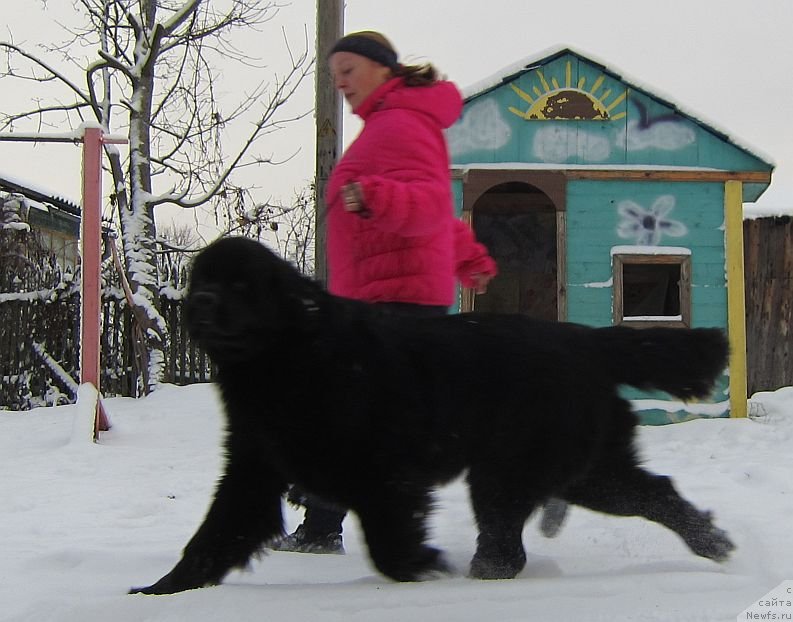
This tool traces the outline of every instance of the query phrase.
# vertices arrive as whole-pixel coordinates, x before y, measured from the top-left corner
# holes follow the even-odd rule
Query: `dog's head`
[[[186,321],[189,333],[218,365],[248,360],[274,347],[279,339],[302,332],[305,316],[319,306],[323,293],[317,285],[301,275],[296,269],[258,242],[245,238],[236,237],[221,239],[207,247],[196,256],[192,266],[186,306]]]

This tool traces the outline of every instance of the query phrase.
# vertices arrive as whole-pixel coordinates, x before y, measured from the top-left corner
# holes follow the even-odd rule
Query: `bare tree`
[[[316,225],[315,220],[316,187],[313,183],[296,192],[291,206],[282,212],[281,216],[272,219],[276,244],[281,255],[292,262],[302,273],[311,276],[315,275],[314,250]]]
[[[195,229],[189,225],[173,223],[161,228],[158,234],[159,259],[158,263],[161,273],[169,283],[182,285],[183,281],[181,277],[190,263],[192,254],[201,248],[202,244]]]
[[[232,45],[232,34],[245,29],[256,29],[275,17],[278,7],[276,3],[254,0],[73,0],[73,5],[85,21],[83,27],[67,30],[69,38],[64,44],[44,46],[44,53],[34,53],[12,42],[0,42],[0,50],[5,51],[5,66],[0,65],[0,80],[34,81],[43,90],[54,82],[59,88],[57,96],[45,101],[34,96],[30,109],[0,113],[0,131],[12,130],[32,122],[38,128],[98,122],[106,133],[126,133],[129,138],[129,155],[125,157],[118,148],[105,146],[113,183],[111,198],[120,226],[126,275],[133,293],[134,314],[146,339],[146,360],[141,371],[141,389],[146,393],[158,384],[163,368],[165,325],[158,308],[157,235],[154,214],[158,205],[171,204],[186,208],[210,205],[229,228],[236,226],[234,214],[249,211],[243,206],[249,195],[233,181],[233,173],[241,168],[274,161],[253,153],[256,142],[305,113],[288,114],[286,103],[313,68],[306,41],[301,52],[294,55],[287,41],[264,41],[261,48],[288,55],[289,68],[269,82],[249,83],[247,94],[230,106],[224,105],[214,87],[222,63],[234,62],[249,68],[253,76],[258,62]],[[228,152],[222,143],[233,123],[251,122],[250,131]],[[86,47],[96,52],[86,60],[78,56]]]

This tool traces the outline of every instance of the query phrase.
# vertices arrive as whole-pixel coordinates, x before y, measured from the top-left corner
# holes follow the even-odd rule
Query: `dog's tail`
[[[702,398],[709,395],[718,376],[723,372],[728,360],[729,346],[725,333],[721,329],[709,328],[686,329],[668,328],[653,328],[639,329],[618,326],[597,329],[593,332],[601,359],[616,381],[642,389],[659,389],[681,399]]]

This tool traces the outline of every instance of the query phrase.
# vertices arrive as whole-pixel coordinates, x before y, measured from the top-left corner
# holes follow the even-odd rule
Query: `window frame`
[[[613,287],[613,324],[632,327],[677,327],[690,328],[692,319],[691,298],[691,255],[673,252],[665,253],[633,253],[621,251],[612,255]],[[625,264],[634,265],[645,265],[674,264],[680,266],[679,295],[680,312],[679,316],[648,316],[648,319],[637,319],[632,316],[624,317],[624,268]]]

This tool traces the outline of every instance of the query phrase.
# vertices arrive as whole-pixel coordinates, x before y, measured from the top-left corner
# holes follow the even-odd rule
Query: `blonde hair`
[[[441,79],[437,70],[431,63],[417,64],[407,65],[399,64],[398,68],[394,71],[394,75],[403,78],[405,85],[410,86],[425,86],[434,83]]]

